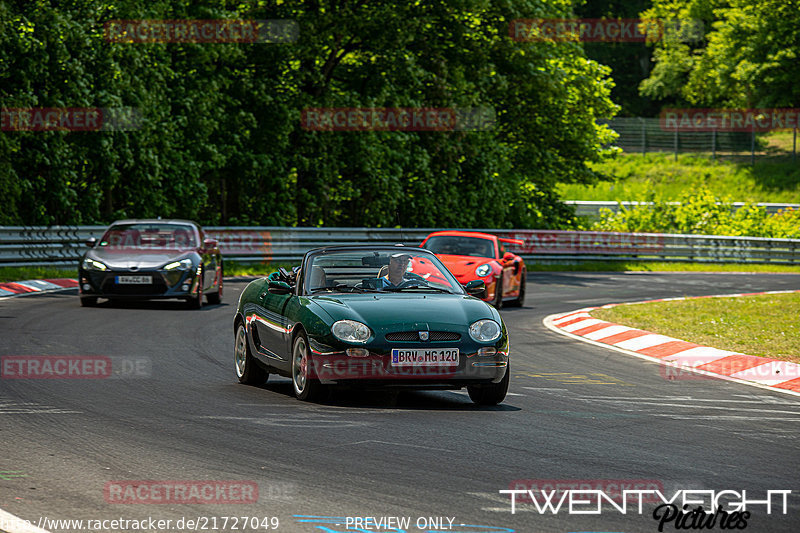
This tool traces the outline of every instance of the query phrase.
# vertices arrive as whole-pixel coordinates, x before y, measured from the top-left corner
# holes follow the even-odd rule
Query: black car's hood
[[[371,294],[317,295],[310,297],[312,304],[322,307],[332,320],[352,319],[387,331],[397,331],[420,328],[425,324],[431,329],[447,329],[463,327],[481,319],[490,318],[499,322],[499,316],[493,308],[481,300],[463,295],[432,293],[391,293]]]
[[[97,260],[105,264],[112,269],[138,269],[136,270],[159,268],[170,262],[186,257],[190,252],[186,250],[172,249],[108,249],[96,248],[87,252],[86,257]]]

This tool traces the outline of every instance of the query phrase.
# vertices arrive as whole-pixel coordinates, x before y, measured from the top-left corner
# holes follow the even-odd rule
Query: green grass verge
[[[225,277],[235,277],[239,276],[244,277],[264,277],[275,271],[280,267],[290,270],[299,263],[277,263],[238,263],[231,261],[224,262],[224,273]]]
[[[605,181],[592,185],[560,184],[556,190],[564,200],[627,201],[647,201],[654,197],[666,201],[677,201],[686,191],[695,191],[705,188],[722,200],[752,202],[800,203],[800,162],[793,164],[790,159],[777,161],[757,159],[754,166],[711,158],[703,155],[680,154],[676,163],[672,154],[649,153],[645,155],[637,154],[622,154],[590,167],[614,181]]]
[[[529,272],[587,271],[592,272],[734,272],[793,273],[800,274],[800,266],[766,264],[708,263],[656,262],[594,261],[588,261],[574,264],[551,264],[526,262],[526,267]]]
[[[663,262],[592,262],[547,264],[527,262],[526,266],[529,272],[550,272],[573,271],[602,272],[731,272],[800,273],[800,266],[760,264],[710,264]],[[60,269],[49,267],[0,267],[0,283],[14,281],[54,278],[77,278],[77,269]],[[228,261],[225,265],[225,277],[261,277],[275,271],[281,266],[289,270],[297,263],[272,263],[244,264]]]
[[[28,267],[0,267],[0,283],[15,281],[19,281],[41,279],[66,278],[77,278],[77,267],[72,268],[36,267],[30,266]]]
[[[800,293],[791,293],[740,297],[708,298],[620,306],[592,311],[592,317],[704,345],[745,354],[766,357],[800,363]]]

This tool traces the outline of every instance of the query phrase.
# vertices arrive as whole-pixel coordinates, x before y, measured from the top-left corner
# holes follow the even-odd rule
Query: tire
[[[291,374],[293,389],[296,397],[302,401],[313,401],[319,398],[322,392],[322,386],[317,379],[308,377],[309,370],[312,365],[312,360],[308,348],[308,342],[305,333],[301,331],[293,343],[291,369]]]
[[[491,304],[497,309],[501,309],[503,305],[503,275],[502,272],[496,283],[495,288],[495,296],[494,300]]]
[[[498,405],[505,399],[508,389],[510,377],[510,366],[507,364],[505,375],[501,381],[497,383],[493,383],[489,385],[475,385],[467,387],[469,396],[472,401],[478,405],[491,406]]]
[[[223,270],[222,265],[220,265],[219,272],[218,276],[219,276],[217,291],[212,293],[207,294],[206,298],[208,303],[213,305],[220,304],[222,300],[223,290]]]
[[[194,297],[190,297],[187,301],[187,305],[189,309],[193,309],[198,310],[202,308],[203,302],[203,278],[204,274],[202,265],[201,264],[200,269],[197,295]]]
[[[518,297],[508,304],[511,306],[516,307],[523,307],[525,298],[526,288],[526,271],[527,270],[523,269],[521,279],[520,287],[520,291]]]
[[[267,381],[269,375],[268,371],[259,364],[252,355],[247,340],[244,324],[240,323],[237,328],[234,343],[234,358],[235,370],[238,378],[241,383],[252,385],[260,385]]]
[[[81,296],[80,299],[80,303],[82,307],[93,307],[97,305],[97,302],[98,298],[96,297],[85,297]]]

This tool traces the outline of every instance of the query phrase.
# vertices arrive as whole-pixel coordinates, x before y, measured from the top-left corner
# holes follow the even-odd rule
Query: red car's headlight
[[[480,265],[480,266],[476,268],[475,273],[478,277],[484,277],[490,274],[492,271],[491,265],[487,263],[487,264]]]

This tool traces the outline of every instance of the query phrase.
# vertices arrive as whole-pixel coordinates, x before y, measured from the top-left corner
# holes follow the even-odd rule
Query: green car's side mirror
[[[484,298],[486,295],[486,286],[484,280],[471,280],[464,286],[468,294],[480,298]]]
[[[269,280],[268,285],[268,292],[272,294],[280,295],[289,294],[292,290],[291,286],[287,283],[283,281]]]

